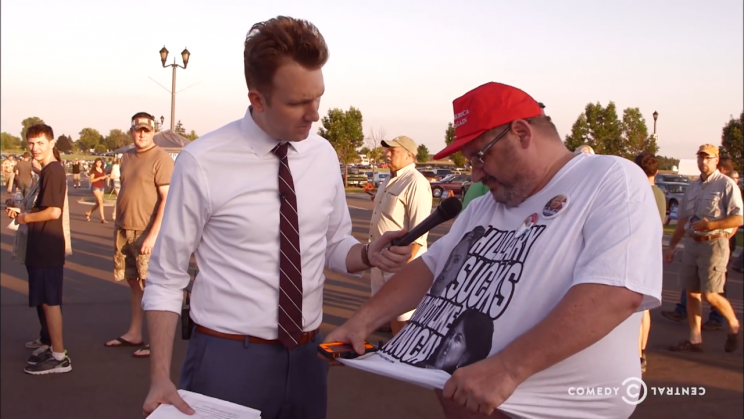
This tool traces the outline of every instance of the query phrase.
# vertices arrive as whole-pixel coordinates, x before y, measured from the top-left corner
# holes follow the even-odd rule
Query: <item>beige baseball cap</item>
[[[401,147],[409,151],[415,156],[417,155],[417,146],[415,142],[409,137],[405,136],[398,136],[391,140],[383,140],[381,143],[382,146],[386,148],[397,147]]]
[[[719,152],[719,148],[711,144],[705,144],[700,146],[698,151],[697,154],[705,154],[712,157],[718,157],[720,153]]]

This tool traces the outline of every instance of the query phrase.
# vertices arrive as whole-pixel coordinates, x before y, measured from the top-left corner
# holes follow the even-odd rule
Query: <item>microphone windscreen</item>
[[[439,209],[444,217],[444,222],[454,218],[461,212],[462,208],[462,204],[459,199],[454,197],[450,197],[441,202],[439,206]]]

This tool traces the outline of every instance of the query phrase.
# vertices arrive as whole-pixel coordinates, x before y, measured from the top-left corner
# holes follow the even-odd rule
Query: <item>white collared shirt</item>
[[[189,283],[188,267],[191,254],[195,253],[199,274],[192,289],[190,315],[197,324],[224,333],[247,335],[267,339],[276,339],[278,325],[280,206],[278,183],[279,158],[270,151],[278,144],[255,124],[249,109],[245,117],[199,138],[181,151],[176,161],[161,229],[149,263],[149,273],[142,303],[144,310],[181,311],[183,290]],[[324,268],[347,274],[346,257],[352,246],[359,243],[352,235],[352,226],[336,153],[328,141],[312,132],[306,140],[290,143],[288,158],[297,196],[303,281],[303,331],[318,329],[322,321]]]
[[[370,222],[369,242],[373,241],[388,231],[405,229],[410,230],[427,218],[432,212],[432,193],[430,183],[415,167],[415,163],[411,164],[398,170],[394,176],[389,177],[379,189],[375,199],[375,205]],[[417,256],[426,251],[428,234],[427,232],[413,242],[422,246]]]

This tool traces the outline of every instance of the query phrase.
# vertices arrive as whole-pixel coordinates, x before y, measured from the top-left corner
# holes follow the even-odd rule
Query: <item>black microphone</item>
[[[394,239],[391,243],[392,246],[406,246],[413,242],[418,238],[431,230],[440,224],[456,217],[462,209],[462,202],[457,198],[451,197],[442,201],[432,214],[402,237]]]

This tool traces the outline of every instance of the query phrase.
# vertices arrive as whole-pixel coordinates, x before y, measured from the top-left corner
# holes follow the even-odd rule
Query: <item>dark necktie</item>
[[[293,180],[288,163],[287,152],[289,144],[283,143],[274,148],[273,152],[280,158],[278,177],[279,192],[281,201],[280,210],[280,270],[278,324],[278,340],[291,350],[297,346],[303,333],[302,326],[302,281],[300,243],[297,208],[297,203]]]

